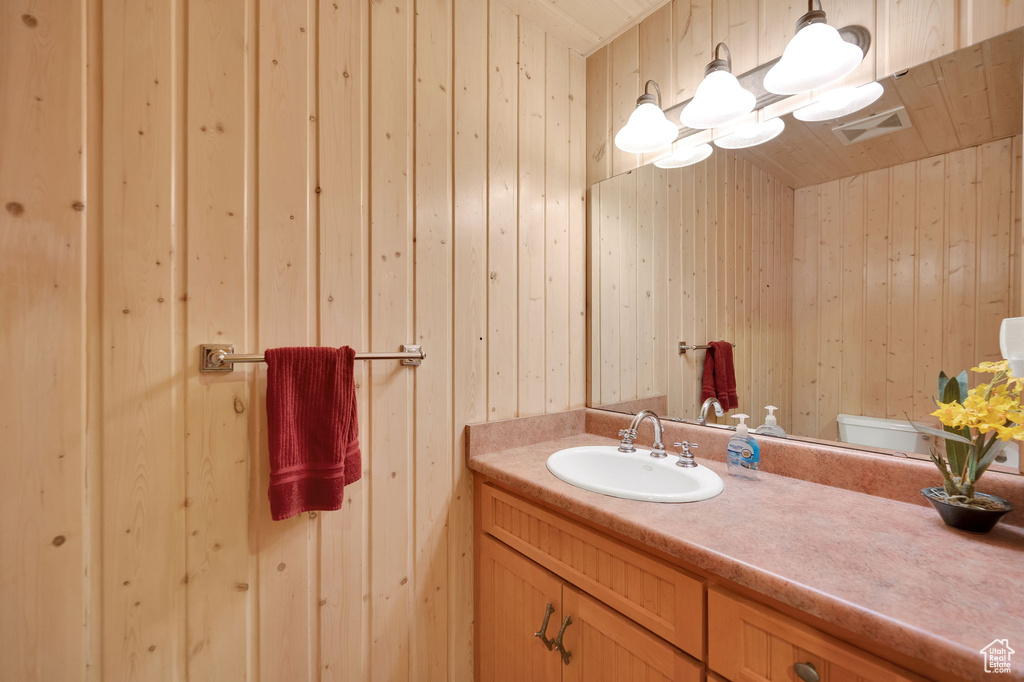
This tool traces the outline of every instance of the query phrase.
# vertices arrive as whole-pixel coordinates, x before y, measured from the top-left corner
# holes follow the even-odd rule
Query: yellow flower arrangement
[[[919,431],[945,439],[945,454],[933,447],[931,458],[942,474],[945,491],[949,501],[969,506],[986,506],[974,496],[974,485],[1010,440],[1024,442],[1024,410],[1021,405],[1021,398],[1024,391],[1024,378],[1014,377],[1006,361],[996,362],[983,362],[970,370],[975,373],[992,375],[991,380],[968,390],[966,372],[950,379],[942,372],[939,377],[939,398],[935,401],[938,409],[930,413],[944,425],[942,430],[914,424]]]

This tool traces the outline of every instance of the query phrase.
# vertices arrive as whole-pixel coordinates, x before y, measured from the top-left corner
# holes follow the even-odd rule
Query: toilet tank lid
[[[871,417],[858,415],[838,414],[837,419],[838,423],[850,426],[859,426],[872,428],[894,430],[908,432],[915,431],[914,427],[905,420],[899,420]]]

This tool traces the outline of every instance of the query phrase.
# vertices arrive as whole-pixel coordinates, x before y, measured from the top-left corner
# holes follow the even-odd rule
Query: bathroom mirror
[[[778,423],[791,437],[836,442],[927,459],[928,443],[908,426],[907,417],[930,424],[939,370],[954,373],[1000,357],[998,332],[1002,318],[1021,315],[1021,151],[1023,31],[1019,29],[878,81],[885,91],[874,104],[838,119],[810,123],[785,114],[783,133],[761,146],[732,150],[718,148],[703,162],[673,170],[647,165],[591,186],[589,193],[589,405],[633,414],[646,407],[671,418],[695,421],[699,415],[706,349],[679,349],[724,340],[733,343],[738,406],[719,418],[710,410],[708,423],[735,424],[730,414],[749,413],[752,428],[764,424],[767,404],[778,406]],[[1020,471],[1016,451],[1011,448],[998,470]]]

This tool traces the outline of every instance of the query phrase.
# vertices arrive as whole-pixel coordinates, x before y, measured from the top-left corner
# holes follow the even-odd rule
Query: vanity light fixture
[[[654,161],[654,166],[665,169],[680,168],[696,164],[704,160],[710,156],[713,150],[709,144],[702,144],[695,146],[687,145],[684,141],[674,146],[673,150],[668,154]]]
[[[827,23],[826,14],[821,8],[821,1],[817,0],[818,9],[814,9],[815,0],[808,0],[808,12],[800,17],[796,25],[796,34],[788,43],[780,60],[765,75],[763,83],[765,89],[773,94],[790,95],[806,92],[826,85],[840,79],[853,72],[863,60],[865,53],[862,48],[843,39],[837,30]]]
[[[861,86],[841,88],[826,94],[820,100],[793,112],[793,116],[798,120],[809,122],[823,121],[837,119],[862,109],[877,101],[884,92],[883,86],[877,82],[872,82]]]
[[[733,133],[714,140],[716,146],[726,149],[740,149],[755,146],[766,142],[778,136],[784,129],[785,125],[781,118],[777,117],[765,121],[743,125]]]
[[[681,110],[680,119],[682,124],[693,129],[707,129],[723,126],[753,111],[756,104],[756,96],[742,87],[737,79],[731,72],[731,54],[725,43],[718,43],[715,49],[715,58],[706,66],[704,78],[696,90],[692,100]],[[725,51],[725,58],[718,57],[721,50]]]
[[[661,95],[659,85],[653,80],[648,80],[645,85],[645,92],[637,100],[637,106],[625,125],[617,132],[614,141],[616,147],[624,152],[637,154],[654,152],[667,147],[674,142],[679,132],[678,127],[667,119],[661,107]],[[656,92],[656,96],[649,91],[652,85]]]

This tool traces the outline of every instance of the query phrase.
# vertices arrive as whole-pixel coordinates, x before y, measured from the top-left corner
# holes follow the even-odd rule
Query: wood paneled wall
[[[720,150],[703,163],[680,169],[664,170],[648,165],[594,185],[590,191],[591,405],[609,404],[660,394],[668,395],[668,415],[693,418],[699,411],[702,373],[706,350],[678,354],[678,343],[703,344],[716,339],[734,342],[739,408],[734,413],[748,413],[754,426],[763,422],[765,404],[778,405],[780,423],[785,429],[791,422],[791,295],[793,189],[734,153]]]
[[[0,139],[6,159],[0,172],[0,333],[3,338],[0,431],[5,439],[0,542],[0,657],[11,680],[458,680],[472,678],[472,493],[462,454],[465,423],[566,409],[585,403],[585,59],[498,3],[469,0],[391,0],[379,2],[240,0],[60,2],[19,0],[6,3],[0,27]],[[421,342],[429,358],[415,370],[394,361],[356,364],[365,477],[347,488],[344,510],[270,522],[263,367],[242,365],[231,374],[199,374],[198,345],[232,342],[240,353],[281,345],[343,345],[382,351]]]
[[[665,108],[690,99],[701,80],[715,44],[725,41],[731,49],[734,74],[740,74],[780,56],[795,30],[796,21],[807,9],[806,2],[787,0],[672,0],[587,57],[588,120],[587,125],[587,181],[589,185],[643,164],[647,159],[617,150],[612,142],[615,132],[624,125],[647,79],[654,79],[660,84]],[[872,45],[861,67],[837,85],[859,85],[924,62],[1024,24],[1024,0],[874,0],[827,0],[824,5],[830,24],[837,27],[856,24],[866,27],[872,34]],[[769,119],[808,104],[817,92],[786,99],[763,110],[762,116]]]
[[[922,419],[932,410],[938,371],[952,374],[1001,357],[998,336],[1001,319],[1018,314],[1021,307],[1020,260],[1021,239],[1020,198],[1021,140],[1019,136],[797,190],[795,198],[793,288],[793,388],[797,410],[794,433],[838,440],[837,413],[900,419]]]

